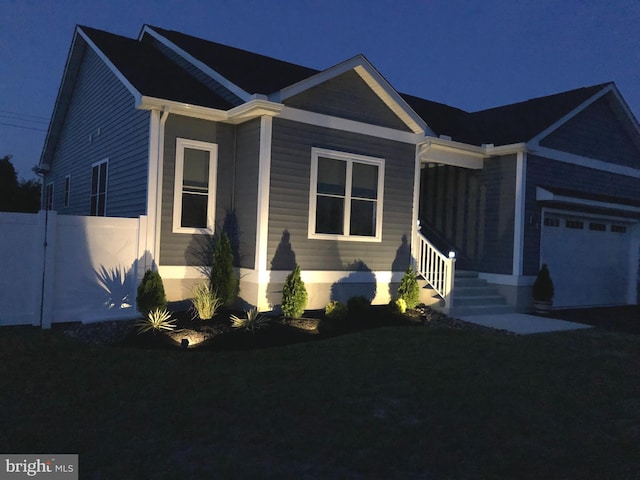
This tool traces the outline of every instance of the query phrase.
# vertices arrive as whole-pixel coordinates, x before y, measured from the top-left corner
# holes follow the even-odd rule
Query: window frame
[[[109,177],[109,159],[108,158],[95,162],[91,165],[90,186],[90,196],[89,203],[90,211],[89,216],[107,216],[108,183]],[[94,194],[93,187],[93,172],[95,168],[98,168],[98,175],[100,172],[100,166],[105,164],[104,195],[104,211],[100,214],[98,210],[99,201],[96,201],[96,211],[94,212],[92,208],[92,200],[95,195],[99,199],[101,194],[100,189],[100,175],[98,178],[98,190]]]
[[[316,147],[312,147],[311,155],[310,176],[309,210],[308,223],[308,239],[371,242],[382,242],[382,236],[385,169],[385,159],[383,158]],[[346,165],[343,230],[343,234],[316,233],[316,229],[318,164],[320,158],[344,161]],[[375,213],[376,224],[374,236],[355,235],[350,233],[352,194],[351,196],[353,167],[354,163],[377,166],[378,170]]]
[[[215,215],[217,187],[218,145],[219,144],[177,137],[176,141],[175,164],[174,190],[173,209],[173,217],[172,232],[184,234],[214,234],[215,228]],[[197,150],[209,151],[209,174],[207,192],[207,216],[206,227],[202,228],[182,226],[182,202],[184,171],[184,153],[186,148]]]

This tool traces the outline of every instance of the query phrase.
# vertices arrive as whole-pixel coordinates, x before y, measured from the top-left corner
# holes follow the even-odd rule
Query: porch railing
[[[418,274],[423,277],[444,300],[446,310],[450,309],[452,296],[455,271],[455,258],[450,258],[438,250],[425,236],[418,232],[417,237],[416,268]]]

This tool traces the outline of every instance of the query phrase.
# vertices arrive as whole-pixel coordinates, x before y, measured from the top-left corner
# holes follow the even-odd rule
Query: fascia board
[[[161,110],[168,111],[169,113],[198,118],[215,121],[227,122],[229,117],[227,111],[189,104],[153,97],[145,96],[141,96],[140,101],[136,104],[136,108],[143,110]]]
[[[540,141],[581,112],[589,106],[608,93],[612,91],[613,84],[610,84],[579,105],[575,108],[538,134],[526,143],[534,146],[538,145]]]
[[[626,211],[634,213],[640,213],[640,207],[612,202],[608,202],[556,194],[542,187],[538,186],[536,188],[536,201],[552,201],[575,205],[597,207],[606,209]]]
[[[95,44],[83,30],[79,26],[77,30],[78,33],[99,57],[118,79],[133,96],[137,105],[140,102],[141,94],[117,68],[111,61]]]
[[[274,100],[281,102],[311,88],[338,76],[350,70],[354,70],[394,113],[415,133],[433,133],[419,115],[417,115],[395,90],[363,55],[358,55],[283,89],[270,97]]]
[[[228,120],[232,123],[237,124],[242,123],[255,118],[263,116],[278,116],[285,106],[283,104],[269,101],[264,99],[253,99],[253,100],[233,108],[227,112],[228,114]]]
[[[158,32],[157,32],[146,24],[139,36],[140,40],[145,33],[150,35],[155,39],[174,52],[217,82],[241,99],[246,102],[252,98],[250,94],[222,75],[175,44]]]

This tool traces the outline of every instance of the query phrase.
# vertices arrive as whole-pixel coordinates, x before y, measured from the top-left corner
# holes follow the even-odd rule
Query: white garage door
[[[631,276],[630,267],[630,226],[612,219],[583,217],[565,213],[555,213],[545,212],[541,235],[541,262],[548,265],[555,288],[554,307],[564,307],[598,305],[614,305],[627,303],[627,291]]]

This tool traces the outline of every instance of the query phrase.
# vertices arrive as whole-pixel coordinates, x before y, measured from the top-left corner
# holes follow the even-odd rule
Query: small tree
[[[283,287],[282,302],[281,307],[284,315],[289,318],[296,318],[301,316],[307,304],[308,296],[304,283],[301,278],[300,268],[297,264],[293,271],[289,274]]]
[[[138,310],[142,313],[146,315],[150,312],[157,309],[166,309],[167,305],[167,300],[162,280],[158,272],[150,270],[147,270],[140,285],[138,286],[136,299]]]
[[[400,283],[397,293],[397,297],[403,299],[406,304],[406,308],[413,309],[419,304],[419,294],[420,290],[415,273],[411,265],[409,266]]]
[[[217,294],[222,304],[228,306],[234,301],[237,291],[238,281],[235,275],[233,265],[233,253],[229,238],[226,233],[222,232],[215,243],[212,256],[212,264],[210,276],[210,283],[212,288]]]
[[[543,301],[547,302],[552,300],[554,295],[554,287],[547,265],[543,264],[538,274],[533,286],[533,299],[536,301]]]

